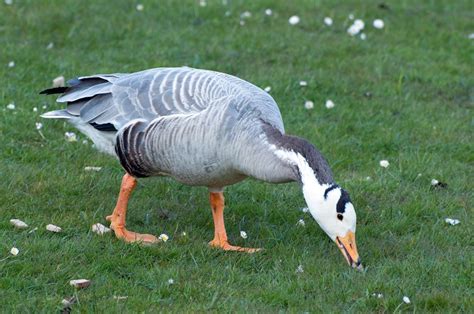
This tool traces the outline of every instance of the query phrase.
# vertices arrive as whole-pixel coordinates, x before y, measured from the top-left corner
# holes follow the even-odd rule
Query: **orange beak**
[[[353,232],[349,231],[345,237],[336,237],[336,243],[350,266],[359,270],[363,269],[357,249],[355,238],[355,234]]]

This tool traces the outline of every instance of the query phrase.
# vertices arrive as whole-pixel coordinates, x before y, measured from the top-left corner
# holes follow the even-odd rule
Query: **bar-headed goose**
[[[237,247],[229,244],[223,218],[224,203],[223,188],[249,177],[272,183],[298,182],[311,214],[319,225],[338,246],[351,267],[362,268],[355,242],[356,214],[347,192],[335,184],[330,167],[319,151],[310,143],[302,138],[286,135],[278,106],[270,95],[254,85],[233,76],[221,73],[184,67],[180,68],[157,68],[129,74],[113,74],[85,76],[69,81],[69,87],[52,88],[41,92],[45,94],[62,94],[57,101],[68,105],[65,109],[45,113],[42,117],[65,119],[90,138],[99,150],[117,157],[125,170],[117,203],[112,214],[107,217],[117,237],[129,241],[156,242],[157,238],[152,235],[134,233],[125,229],[125,222],[128,200],[138,178],[153,176],[171,176],[183,184],[208,187],[215,229],[211,246],[229,250],[253,252],[259,249]]]

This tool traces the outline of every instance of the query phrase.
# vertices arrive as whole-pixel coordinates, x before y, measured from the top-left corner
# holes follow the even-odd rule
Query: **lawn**
[[[82,312],[281,312],[474,312],[472,217],[474,160],[473,129],[473,50],[474,15],[471,1],[265,1],[208,1],[205,7],[197,1],[132,1],[14,0],[12,5],[0,3],[0,312],[53,312],[62,309],[61,299],[75,295],[77,301],[71,308]],[[96,152],[80,133],[78,142],[66,142],[64,132],[76,130],[61,121],[42,120],[38,114],[61,106],[52,98],[37,94],[59,76],[72,77],[97,73],[131,72],[154,67],[183,65],[225,72],[243,78],[261,87],[272,86],[270,93],[280,106],[287,133],[307,138],[323,152],[333,169],[337,182],[350,192],[358,214],[357,245],[367,271],[357,272],[348,267],[336,246],[301,208],[306,206],[298,184],[272,185],[250,179],[226,189],[226,224],[232,244],[262,247],[266,250],[252,255],[211,249],[206,245],[214,232],[206,188],[184,186],[168,178],[142,179],[132,197],[127,224],[133,231],[170,235],[169,241],[152,247],[124,244],[109,234],[101,237],[91,232],[91,224],[103,222],[114,207],[123,171],[118,161]],[[364,21],[366,40],[348,35],[350,13]],[[86,289],[74,291],[70,279],[89,278],[93,284]],[[11,218],[20,218],[31,226],[25,230],[16,230],[8,223]],[[44,230],[49,222],[64,228],[58,235]],[[385,27],[378,30],[371,25],[375,18],[383,19]],[[433,178],[448,184],[444,189],[430,186]],[[293,26],[287,22],[291,15],[298,15],[302,22]],[[100,172],[85,172],[84,166],[101,166]],[[444,221],[449,217],[462,221],[453,227]],[[240,26],[241,14],[247,10],[252,14]],[[314,101],[314,109],[308,110],[303,106],[306,100]],[[331,27],[322,23],[326,15],[335,21]],[[329,98],[336,104],[331,110],[323,106]],[[8,253],[14,245],[21,251],[16,257]],[[378,164],[383,158],[391,164],[385,169]],[[44,123],[40,134],[35,127],[36,121]],[[305,219],[306,227],[297,226],[298,219]],[[247,231],[248,239],[240,238],[240,230]],[[402,301],[404,295],[411,299],[410,305]],[[307,80],[308,86],[300,87],[300,80]],[[138,3],[144,4],[142,12],[135,8]],[[272,16],[264,14],[267,7],[272,9]]]

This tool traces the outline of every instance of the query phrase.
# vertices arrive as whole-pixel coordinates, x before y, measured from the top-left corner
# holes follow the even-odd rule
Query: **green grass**
[[[208,1],[208,7],[201,8],[196,1],[142,1],[146,9],[138,13],[135,1],[52,1],[14,0],[12,6],[0,4],[0,312],[52,312],[61,309],[61,299],[75,294],[80,302],[72,307],[82,312],[228,311],[275,312],[473,312],[473,261],[472,220],[473,192],[473,41],[467,38],[474,30],[471,1],[385,1],[390,10],[378,8],[379,1],[233,1]],[[60,121],[43,121],[44,140],[34,128],[41,112],[59,107],[52,98],[37,95],[59,74],[69,78],[96,73],[130,72],[153,67],[182,65],[217,70],[239,76],[262,87],[272,85],[272,95],[280,106],[288,133],[306,137],[324,153],[333,168],[337,181],[350,192],[358,213],[357,246],[368,271],[362,273],[350,270],[336,247],[309,216],[298,210],[306,205],[297,184],[275,185],[249,180],[226,189],[226,223],[232,244],[265,247],[265,252],[251,255],[221,252],[207,247],[213,228],[206,189],[183,186],[170,179],[142,179],[130,203],[128,225],[132,231],[170,234],[169,242],[153,247],[124,244],[111,236],[98,237],[89,230],[91,225],[104,219],[113,209],[123,171],[117,161],[96,153],[88,144],[65,142],[63,133],[74,129]],[[350,37],[346,32],[350,12],[366,22],[367,41]],[[78,278],[90,278],[94,283],[87,289],[75,292],[68,282]],[[13,230],[8,221],[19,217],[32,227],[25,231]],[[65,229],[62,234],[51,234],[43,229],[50,222]],[[449,184],[447,189],[430,189],[432,177]],[[239,24],[239,15],[247,9],[253,14],[242,28]],[[384,19],[386,27],[378,31],[370,25],[375,17]],[[286,20],[296,13],[303,22],[293,28]],[[459,218],[462,224],[450,227],[443,221],[447,217]],[[309,112],[302,107],[306,98],[315,101],[315,109]],[[83,172],[87,165],[102,166],[102,172]],[[324,16],[334,17],[333,28],[322,25]],[[332,99],[337,106],[329,111],[323,106],[326,99]],[[20,248],[20,255],[8,257],[12,245]],[[381,159],[390,160],[390,167],[384,170],[378,164]],[[9,102],[15,102],[17,110],[3,110]],[[307,220],[305,228],[295,226],[299,218]],[[239,237],[240,229],[250,234],[246,241]],[[307,89],[298,87],[299,80],[309,81]],[[403,295],[410,296],[412,304],[402,304]],[[267,7],[273,8],[273,17],[263,15]],[[11,59],[17,64],[12,69],[6,66]],[[305,273],[294,273],[300,263]],[[54,42],[54,49],[46,50],[48,42]],[[168,278],[174,278],[175,285],[167,285]],[[383,298],[372,297],[373,293],[383,293]],[[113,295],[129,298],[115,301]]]

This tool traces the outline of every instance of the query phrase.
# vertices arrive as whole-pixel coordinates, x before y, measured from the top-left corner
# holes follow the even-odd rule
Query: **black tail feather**
[[[53,87],[55,88],[50,88],[42,91],[38,94],[44,94],[48,95],[53,94],[59,94],[63,93],[67,91],[69,87]]]

